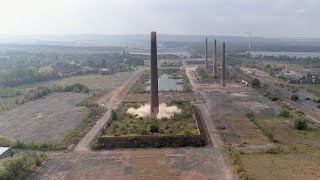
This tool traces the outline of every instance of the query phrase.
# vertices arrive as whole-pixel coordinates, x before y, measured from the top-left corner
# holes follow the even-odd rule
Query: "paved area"
[[[98,136],[100,135],[102,130],[106,125],[111,115],[111,111],[112,109],[116,109],[121,103],[133,84],[137,81],[142,74],[144,70],[138,70],[125,82],[120,86],[104,96],[98,101],[99,105],[100,105],[108,109],[101,119],[97,121],[97,122],[93,127],[85,136],[79,143],[75,148],[74,151],[90,151],[90,147],[89,146],[92,141]]]
[[[20,106],[17,108],[7,112],[0,113],[0,135],[8,136],[19,140],[28,141],[52,141],[59,140],[64,137],[65,134],[76,125],[87,112],[86,111],[77,109],[76,105],[90,95],[86,94],[68,92],[64,92],[62,93],[54,93],[43,98],[32,101]]]
[[[228,179],[236,179],[226,163],[221,150],[217,148],[210,148],[189,148],[167,149],[148,149],[126,150],[87,152],[54,153],[50,155],[51,160],[47,162],[36,172],[31,177],[27,178],[31,180],[45,179],[49,180],[58,179],[75,179],[79,180],[90,179],[100,180],[105,179],[149,179],[187,179],[198,180],[219,179],[223,180]]]

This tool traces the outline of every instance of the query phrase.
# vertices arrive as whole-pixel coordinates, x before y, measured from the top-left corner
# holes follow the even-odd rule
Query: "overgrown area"
[[[289,86],[294,87],[296,87],[305,89],[310,92],[314,93],[316,96],[320,97],[320,84],[294,84],[293,86],[293,84]]]
[[[190,102],[172,101],[168,106],[174,105],[182,109],[182,113],[176,114],[171,118],[163,118],[159,120],[154,119],[150,117],[138,118],[134,116],[127,113],[128,108],[138,108],[144,104],[138,103],[125,103],[115,112],[117,118],[112,120],[106,128],[102,135],[103,136],[123,136],[146,135],[182,135],[199,134],[199,132],[195,119],[192,107]]]
[[[37,166],[40,166],[42,162],[45,158],[45,154],[27,153],[22,152],[18,153],[15,153],[13,156],[0,160],[0,179],[3,180],[21,180],[25,178],[28,174],[35,170]]]
[[[305,116],[304,114],[289,107],[285,107],[278,116],[263,116],[251,113],[247,114],[247,116],[275,146],[274,147],[252,150],[240,149],[236,150],[234,149],[228,150],[228,155],[238,174],[241,179],[248,179],[249,177],[255,179],[284,179],[288,178],[299,179],[318,179],[320,176],[319,168],[320,156],[318,152],[320,149],[320,144],[319,140],[320,136],[320,126],[316,123]],[[246,139],[256,138],[256,134],[251,134],[252,137],[242,136],[239,138]],[[246,119],[238,119],[238,123],[242,123],[247,124]],[[245,141],[249,143],[254,141]],[[232,126],[236,128],[240,126]]]

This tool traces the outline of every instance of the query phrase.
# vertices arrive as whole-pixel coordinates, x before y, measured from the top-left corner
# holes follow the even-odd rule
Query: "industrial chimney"
[[[214,40],[214,47],[213,62],[213,76],[216,77],[217,73],[217,42],[218,41]]]
[[[209,68],[208,67],[208,47],[207,38],[206,36],[205,45],[205,69]]]
[[[226,72],[225,57],[225,42],[223,42],[223,52],[222,63],[222,67],[221,82],[221,86],[224,87],[226,86],[225,81],[226,76]]]
[[[158,82],[157,63],[157,47],[156,32],[151,32],[151,72],[151,100],[150,111],[151,116],[155,116],[158,114],[159,110],[159,106],[158,87]]]

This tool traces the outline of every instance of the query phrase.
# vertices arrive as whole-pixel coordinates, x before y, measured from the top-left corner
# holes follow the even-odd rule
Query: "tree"
[[[294,93],[291,97],[291,100],[294,101],[298,101],[299,100],[299,96],[295,94]]]
[[[260,88],[261,84],[259,80],[257,79],[253,79],[251,83],[252,87],[255,88]]]
[[[111,119],[113,120],[117,120],[118,119],[117,116],[116,112],[112,109],[111,112]]]

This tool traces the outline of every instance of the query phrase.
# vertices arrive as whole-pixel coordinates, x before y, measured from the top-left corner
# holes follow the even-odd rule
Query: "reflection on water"
[[[183,90],[183,88],[181,84],[177,84],[182,82],[182,79],[175,79],[169,78],[170,76],[166,74],[161,75],[158,79],[158,85],[159,90],[169,91],[170,90]],[[151,85],[147,86],[145,90],[148,91],[150,90],[150,86]],[[150,84],[150,80],[149,80],[146,82]]]

